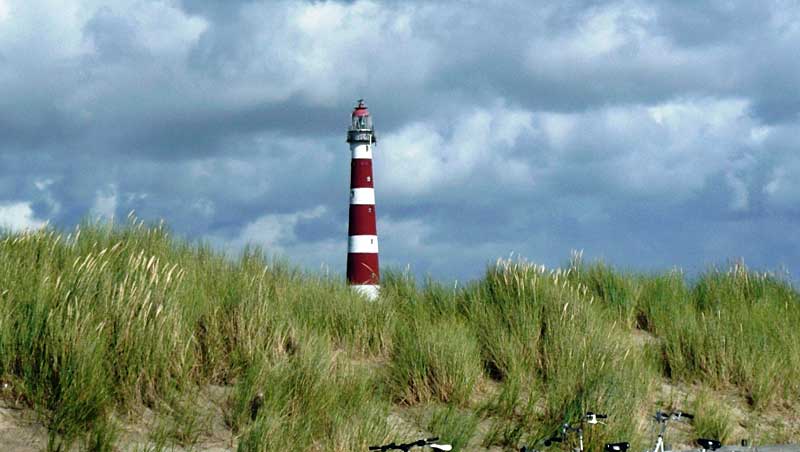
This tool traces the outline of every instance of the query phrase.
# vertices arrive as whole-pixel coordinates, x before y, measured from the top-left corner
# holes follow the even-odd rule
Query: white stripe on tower
[[[370,299],[375,300],[379,293],[379,267],[374,184],[372,172],[372,156],[375,140],[371,117],[364,103],[361,99],[352,114],[352,122],[348,132],[348,141],[351,152],[351,172],[347,272],[347,279],[352,288]]]
[[[372,151],[373,145],[369,144],[360,143],[356,144],[351,143],[351,151],[352,159],[372,159]]]
[[[375,205],[375,196],[373,188],[352,188],[351,191],[351,199],[350,204],[361,205]]]
[[[371,253],[378,254],[379,251],[378,246],[378,240],[376,235],[351,235],[348,239],[348,253]]]

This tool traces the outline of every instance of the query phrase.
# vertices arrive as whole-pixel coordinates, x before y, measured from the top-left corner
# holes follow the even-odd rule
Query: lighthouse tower
[[[372,156],[376,140],[370,115],[364,101],[360,99],[352,114],[352,120],[347,137],[351,153],[351,172],[349,218],[347,270],[347,279],[352,288],[373,300],[377,298],[379,290],[379,268],[374,186],[372,167]]]

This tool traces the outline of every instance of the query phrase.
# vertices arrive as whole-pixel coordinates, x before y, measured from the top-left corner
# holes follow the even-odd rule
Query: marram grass
[[[147,225],[133,219],[123,225],[85,223],[69,234],[49,229],[0,236],[0,378],[5,386],[1,396],[36,412],[49,431],[49,449],[113,450],[124,446],[127,422],[149,408],[164,422],[152,430],[148,450],[200,447],[212,423],[198,413],[197,395],[211,386],[225,388],[224,425],[239,451],[303,450],[334,451],[366,450],[367,445],[414,439],[416,430],[439,435],[464,450],[531,445],[553,433],[561,422],[574,420],[587,410],[610,413],[608,425],[586,431],[587,446],[596,450],[603,442],[628,440],[639,450],[651,439],[647,415],[658,409],[663,386],[686,389],[685,403],[702,417],[688,435],[703,433],[735,440],[733,410],[723,402],[731,397],[746,401],[748,431],[767,432],[758,423],[770,410],[796,406],[800,395],[800,295],[783,279],[735,264],[725,270],[712,269],[689,282],[678,270],[657,274],[624,273],[601,263],[586,264],[575,258],[561,270],[518,261],[499,260],[482,278],[457,288],[429,280],[420,285],[406,273],[386,270],[381,299],[370,303],[353,294],[339,277],[305,273],[252,247],[233,260],[205,245],[174,239],[162,225]],[[799,432],[783,429],[773,437],[797,441]]]

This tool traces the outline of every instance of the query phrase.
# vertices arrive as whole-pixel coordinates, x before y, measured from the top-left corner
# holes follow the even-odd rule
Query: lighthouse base
[[[380,285],[350,285],[351,289],[355,292],[365,297],[370,301],[374,301],[378,298],[380,290]]]

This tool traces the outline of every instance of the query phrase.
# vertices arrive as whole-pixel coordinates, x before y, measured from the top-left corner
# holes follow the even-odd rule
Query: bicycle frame
[[[668,422],[672,419],[679,420],[683,418],[692,419],[694,416],[690,414],[679,411],[668,413],[657,411],[654,417],[657,422],[659,423],[660,427],[659,433],[652,451],[645,451],[648,452],[665,452],[665,443],[664,438]]]
[[[664,452],[664,439],[663,439],[666,428],[666,422],[662,423],[661,422],[661,426],[659,434],[657,438],[655,446],[653,450],[653,452]]]
[[[608,415],[589,412],[584,416],[582,417],[580,423],[575,425],[574,426],[568,423],[564,423],[561,428],[561,432],[562,438],[552,437],[544,442],[547,447],[552,441],[560,442],[567,439],[568,433],[576,433],[578,438],[578,448],[573,448],[573,451],[578,452],[584,452],[583,423],[595,424],[602,423],[598,419],[606,419]]]
[[[578,438],[579,442],[579,446],[577,450],[579,452],[584,452],[583,430],[582,421],[581,424],[576,428],[573,427],[568,425],[567,426],[568,431],[572,431],[577,433]]]

